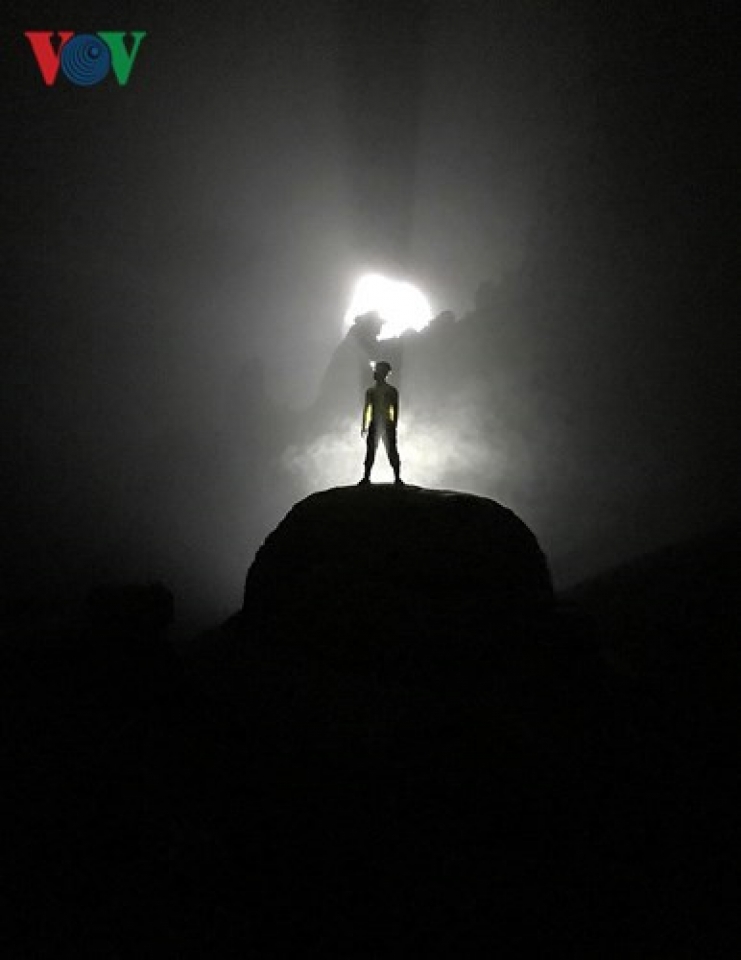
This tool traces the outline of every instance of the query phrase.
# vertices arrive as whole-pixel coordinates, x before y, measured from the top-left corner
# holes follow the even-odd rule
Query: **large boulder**
[[[311,495],[295,505],[259,550],[246,579],[242,620],[250,634],[273,643],[296,645],[337,662],[392,674],[420,674],[471,668],[472,658],[478,663],[510,653],[536,635],[552,609],[553,591],[547,563],[534,535],[512,511],[489,499],[465,493],[384,484],[334,488]]]

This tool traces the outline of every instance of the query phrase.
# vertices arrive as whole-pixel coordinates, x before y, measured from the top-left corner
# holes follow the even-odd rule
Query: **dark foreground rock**
[[[144,584],[98,584],[88,592],[87,603],[88,609],[99,625],[116,624],[150,637],[163,633],[174,620],[174,599],[172,593],[161,583]]]
[[[501,661],[514,647],[521,648],[552,613],[553,591],[546,561],[534,535],[514,513],[490,499],[463,493],[383,484],[337,488],[314,494],[297,504],[260,548],[246,580],[243,617],[249,632],[274,643],[297,645],[340,664],[364,668],[386,675],[421,676],[470,670],[473,663]]]
[[[328,957],[708,957],[737,955],[734,931],[738,833],[741,684],[732,670],[738,623],[693,615],[698,640],[721,655],[702,654],[703,668],[660,673],[667,645],[676,639],[657,616],[639,616],[634,583],[646,587],[646,575],[599,583],[593,627],[553,610],[547,569],[532,535],[504,508],[483,506],[497,535],[479,538],[495,556],[512,555],[526,581],[504,591],[508,573],[461,576],[480,555],[460,535],[448,578],[421,557],[416,600],[439,610],[420,644],[409,623],[419,623],[373,560],[338,566],[333,547],[367,537],[382,552],[390,542],[368,518],[396,515],[397,529],[412,529],[398,505],[427,503],[423,515],[460,507],[456,497],[374,488],[326,493],[304,502],[267,543],[248,578],[247,607],[178,660],[163,639],[122,624],[120,612],[141,609],[128,593],[107,592],[78,621],[10,624],[0,652],[0,700],[5,753],[2,895],[7,914],[2,955],[13,957]],[[299,542],[304,555],[334,558],[328,582],[373,583],[372,595],[397,604],[392,618],[370,600],[343,630],[352,602],[311,611],[312,573],[303,563],[292,574],[272,551]],[[457,525],[418,521],[418,533],[443,556],[456,536]],[[720,576],[714,550],[703,596],[719,598],[736,576]],[[599,618],[616,610],[632,611],[622,641]],[[601,657],[609,637],[614,651],[652,650],[652,657]],[[683,586],[650,593],[673,606],[686,597]],[[481,610],[472,620],[455,613],[461,597]],[[408,652],[403,663],[387,654],[389,637]],[[674,581],[674,554],[657,580]],[[482,626],[481,641],[461,628],[464,622]],[[308,527],[316,533],[305,543],[295,532]],[[262,608],[252,594],[261,575]],[[469,530],[474,544],[487,519]],[[411,669],[431,658],[435,670]],[[497,649],[496,659],[474,654]]]

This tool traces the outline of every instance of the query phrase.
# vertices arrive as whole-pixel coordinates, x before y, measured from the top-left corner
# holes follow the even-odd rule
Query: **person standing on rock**
[[[361,437],[367,436],[367,446],[364,475],[359,484],[368,484],[379,440],[383,440],[387,455],[394,472],[395,484],[402,484],[400,473],[401,466],[397,446],[397,428],[399,417],[399,398],[398,389],[385,382],[392,369],[388,361],[383,360],[376,363],[373,376],[377,384],[366,391],[361,424]]]

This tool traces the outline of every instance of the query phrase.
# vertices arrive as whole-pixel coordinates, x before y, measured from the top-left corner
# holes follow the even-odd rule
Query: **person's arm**
[[[371,390],[366,391],[361,424],[361,437],[366,435],[372,416],[373,407]]]

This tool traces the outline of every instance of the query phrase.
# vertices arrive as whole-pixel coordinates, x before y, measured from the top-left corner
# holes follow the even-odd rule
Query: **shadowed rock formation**
[[[174,599],[172,594],[161,582],[146,585],[132,584],[119,585],[115,584],[99,584],[89,591],[87,599],[88,608],[99,625],[118,624],[149,636],[161,634],[174,621]]]
[[[513,645],[527,643],[551,613],[553,592],[546,561],[533,534],[511,511],[489,499],[464,493],[387,485],[336,488],[313,494],[296,505],[260,548],[246,580],[243,617],[252,632],[277,643],[291,643],[341,664],[397,676],[417,677],[470,669],[473,661],[500,660]]]
[[[75,619],[7,622],[0,652],[0,721],[8,744],[5,787],[11,813],[6,856],[11,956],[291,957],[317,954],[352,958],[488,956],[651,957],[734,956],[738,849],[739,680],[736,528],[704,542],[674,548],[583,586],[569,617],[553,605],[547,565],[531,532],[509,510],[481,498],[441,491],[373,486],[323,491],[299,503],[266,541],[247,576],[244,608],[180,659],[164,642],[141,642],[168,618],[170,594],[159,586],[96,588]],[[590,615],[577,643],[574,633],[582,603]]]

